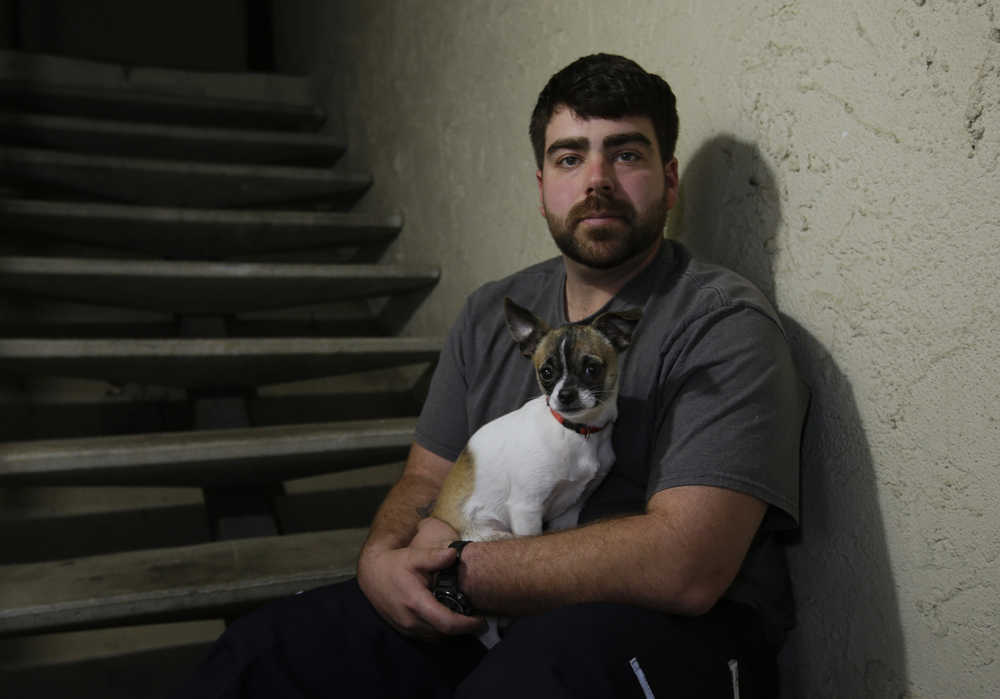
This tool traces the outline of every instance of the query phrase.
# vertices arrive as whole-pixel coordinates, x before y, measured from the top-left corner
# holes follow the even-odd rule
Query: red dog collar
[[[568,429],[572,431],[587,437],[591,434],[597,433],[604,429],[607,425],[599,426],[592,426],[573,422],[565,418],[550,407],[550,411],[558,422]]]

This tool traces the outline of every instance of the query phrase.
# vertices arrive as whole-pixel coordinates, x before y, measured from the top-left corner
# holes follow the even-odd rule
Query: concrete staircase
[[[371,177],[336,165],[345,147],[319,132],[324,115],[312,100],[306,79],[268,75],[220,75],[133,68],[0,51],[0,208],[0,544],[0,684],[3,696],[159,696],[190,666],[231,616],[273,598],[349,577],[373,510],[399,472],[411,438],[422,388],[442,343],[439,338],[398,337],[399,326],[437,279],[437,268],[378,264],[380,255],[402,227],[399,216],[348,212],[371,184]]]

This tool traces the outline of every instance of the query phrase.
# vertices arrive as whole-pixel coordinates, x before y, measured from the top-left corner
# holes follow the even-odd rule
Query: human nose
[[[591,158],[587,165],[587,194],[604,193],[609,193],[613,191],[615,187],[615,176],[613,166],[603,158]]]

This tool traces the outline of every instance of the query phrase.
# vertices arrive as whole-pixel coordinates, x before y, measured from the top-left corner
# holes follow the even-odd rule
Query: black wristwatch
[[[453,565],[438,572],[432,590],[434,597],[441,603],[451,610],[460,614],[471,616],[475,614],[470,601],[458,587],[459,567],[463,548],[470,542],[462,540],[456,540],[448,546],[455,549],[458,554]]]

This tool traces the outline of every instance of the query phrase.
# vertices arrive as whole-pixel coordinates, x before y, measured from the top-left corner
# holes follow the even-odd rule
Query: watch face
[[[470,613],[468,606],[464,601],[461,593],[453,590],[435,590],[434,595],[437,600],[452,611],[460,614],[467,615]]]
[[[458,588],[457,571],[453,569],[447,569],[440,572],[432,590],[434,597],[449,609],[457,613],[465,615],[473,615],[472,606],[466,597]]]

